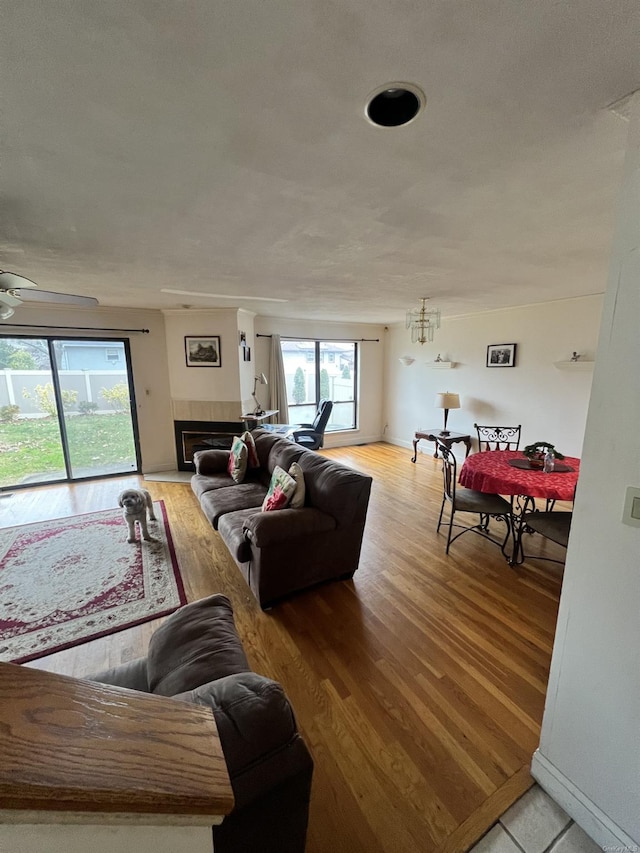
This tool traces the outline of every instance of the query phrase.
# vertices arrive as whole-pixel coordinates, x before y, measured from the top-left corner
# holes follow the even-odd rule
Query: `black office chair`
[[[319,449],[323,447],[325,430],[333,408],[333,401],[326,399],[322,399],[319,403],[313,422],[310,424],[301,424],[293,426],[286,433],[287,437],[292,440],[308,449],[315,450]]]
[[[479,425],[475,422],[474,426],[477,432],[479,451],[482,452],[490,450],[518,450],[520,441],[521,425],[515,426],[495,426]]]
[[[505,549],[512,530],[512,515],[510,503],[499,495],[485,493],[465,488],[457,489],[457,460],[452,451],[444,444],[437,442],[437,446],[442,456],[443,482],[444,486],[442,503],[437,528],[438,533],[441,526],[445,504],[450,503],[450,514],[446,550],[449,554],[449,545],[466,532],[472,531],[491,542],[500,546],[503,554],[507,556]],[[506,522],[506,534],[502,543],[492,538],[488,532],[490,516]],[[454,523],[455,513],[472,513],[480,515],[479,523],[470,527]],[[461,532],[452,537],[452,527],[462,528]]]

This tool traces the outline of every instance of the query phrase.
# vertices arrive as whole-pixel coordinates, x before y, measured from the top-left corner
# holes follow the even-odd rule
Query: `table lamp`
[[[449,409],[455,409],[460,408],[460,401],[458,393],[437,393],[435,401],[435,407],[444,409],[444,427],[441,431],[441,435],[449,435],[449,431],[447,429],[447,422]]]
[[[259,373],[261,374],[255,376],[253,389],[252,396],[256,404],[256,407],[254,411],[254,415],[258,416],[263,414],[264,412],[260,403],[256,396],[257,384],[268,385],[267,379],[264,373]]]

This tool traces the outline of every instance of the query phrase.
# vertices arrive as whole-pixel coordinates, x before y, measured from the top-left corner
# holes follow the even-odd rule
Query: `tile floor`
[[[469,853],[601,853],[601,849],[538,785],[534,785],[524,796],[514,804],[472,849]]]

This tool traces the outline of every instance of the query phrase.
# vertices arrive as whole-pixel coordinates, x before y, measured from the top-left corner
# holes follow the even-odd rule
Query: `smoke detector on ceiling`
[[[365,109],[365,116],[373,124],[380,127],[396,127],[410,124],[424,110],[426,103],[426,97],[423,91],[414,84],[403,82],[392,82],[379,87],[369,95]]]

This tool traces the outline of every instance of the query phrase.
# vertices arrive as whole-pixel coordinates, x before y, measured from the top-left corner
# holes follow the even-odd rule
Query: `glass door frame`
[[[80,337],[69,335],[12,335],[2,333],[0,339],[18,339],[41,340],[46,342],[50,361],[51,377],[56,405],[66,477],[58,479],[48,479],[40,483],[17,484],[5,487],[0,487],[0,491],[8,491],[64,483],[71,483],[141,474],[141,458],[137,409],[131,359],[130,338],[101,337],[84,335]],[[130,412],[136,461],[136,469],[117,473],[97,474],[79,477],[73,477],[59,375],[54,346],[56,341],[82,341],[85,340],[120,343],[124,346],[127,378],[130,395]]]

